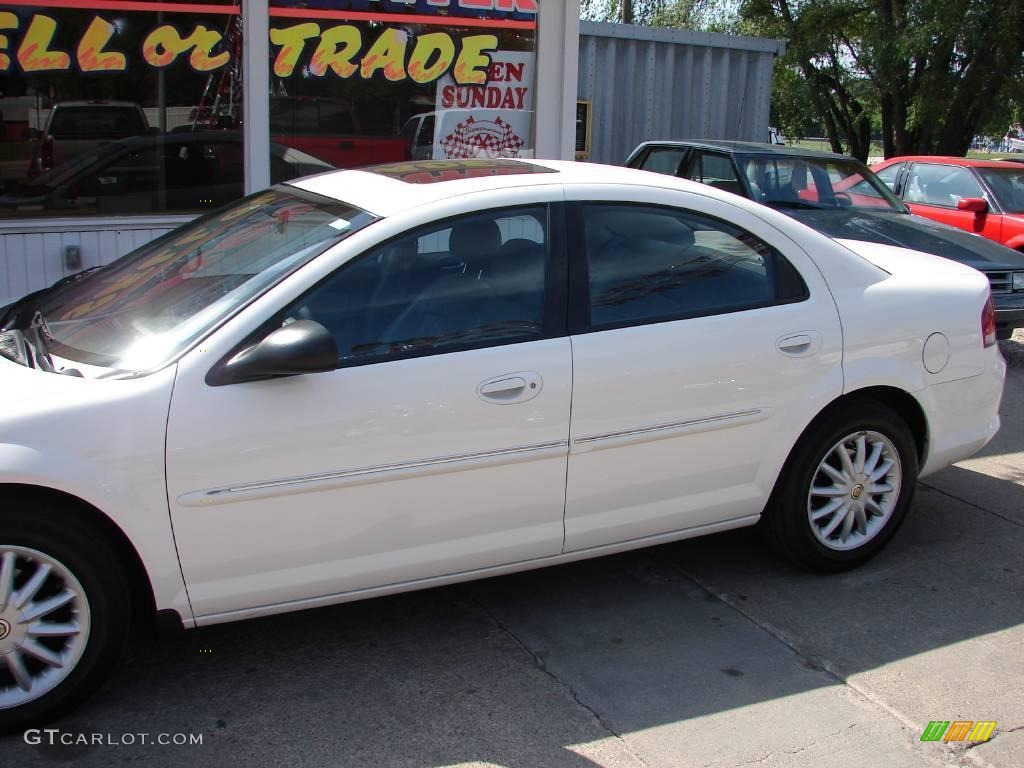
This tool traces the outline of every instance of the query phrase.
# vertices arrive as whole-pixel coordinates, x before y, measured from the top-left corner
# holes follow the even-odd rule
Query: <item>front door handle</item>
[[[477,389],[478,396],[486,402],[494,404],[508,404],[524,402],[534,398],[539,394],[542,387],[542,379],[538,374],[531,372],[514,372],[491,378],[481,383]]]

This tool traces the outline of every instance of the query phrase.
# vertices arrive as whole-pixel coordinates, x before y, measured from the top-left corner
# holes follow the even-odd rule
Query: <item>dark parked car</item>
[[[874,242],[897,246],[942,256],[978,269],[989,278],[995,302],[998,338],[1010,338],[1014,328],[1024,327],[1024,255],[982,237],[913,214],[864,164],[847,156],[783,146],[746,142],[704,141],[659,141],[642,143],[625,162],[629,166],[694,180],[756,201],[773,208],[833,238]]]
[[[243,147],[241,133],[222,131],[196,131],[137,137],[106,143],[0,196],[0,209],[14,210],[20,215],[30,215],[34,212],[66,210],[70,216],[91,213],[106,215],[163,212],[187,212],[214,209],[241,197],[243,193]],[[271,179],[274,183],[333,169],[329,164],[293,148],[271,143]]]

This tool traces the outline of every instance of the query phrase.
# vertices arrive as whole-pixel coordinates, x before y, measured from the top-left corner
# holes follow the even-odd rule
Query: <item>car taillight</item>
[[[41,156],[41,166],[42,170],[51,170],[54,166],[54,144],[52,136],[47,136],[43,141],[40,154]]]
[[[990,347],[996,344],[996,322],[993,301],[990,294],[983,308],[981,316],[981,330],[984,348]]]

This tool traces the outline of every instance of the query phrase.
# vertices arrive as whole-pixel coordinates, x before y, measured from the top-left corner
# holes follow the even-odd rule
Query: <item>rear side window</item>
[[[607,204],[584,204],[583,215],[588,263],[590,326],[596,329],[617,327],[734,312],[803,300],[809,293],[797,270],[776,250],[747,231],[725,222],[686,210],[648,206]]]
[[[743,195],[743,190],[733,168],[732,163],[728,156],[716,153],[695,152],[690,162],[686,177],[693,180],[733,194]]]
[[[905,164],[903,163],[896,163],[878,171],[876,175],[878,179],[888,186],[890,190],[897,194],[901,192],[897,187],[897,179]]]
[[[639,167],[644,170],[676,176],[681,162],[686,153],[686,149],[662,148],[654,148],[649,151],[642,161]]]

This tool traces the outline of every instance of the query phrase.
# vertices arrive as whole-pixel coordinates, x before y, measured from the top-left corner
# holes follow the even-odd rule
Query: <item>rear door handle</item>
[[[542,378],[534,372],[516,372],[502,375],[486,380],[479,385],[477,392],[479,397],[486,402],[494,404],[508,404],[524,402],[534,398],[539,394],[542,387]]]
[[[784,336],[777,341],[777,347],[779,351],[788,356],[799,357],[811,355],[818,351],[821,345],[821,335],[814,331],[805,331],[800,333]]]

